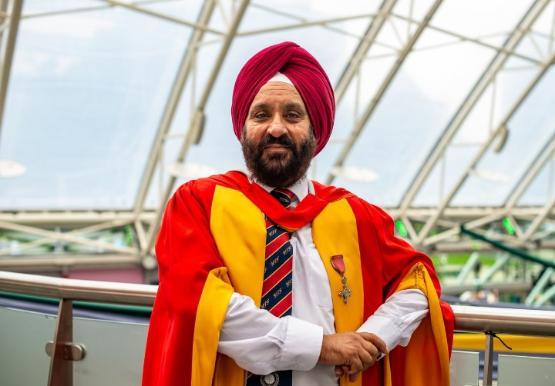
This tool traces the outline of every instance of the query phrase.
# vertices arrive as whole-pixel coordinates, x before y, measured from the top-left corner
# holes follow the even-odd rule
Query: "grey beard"
[[[247,167],[255,179],[260,182],[271,187],[280,188],[285,188],[290,186],[300,179],[305,176],[314,154],[316,142],[311,129],[309,138],[301,143],[297,146],[287,137],[270,140],[271,143],[279,143],[285,146],[289,149],[290,154],[276,154],[268,157],[264,153],[265,144],[269,141],[266,137],[259,144],[255,144],[246,139],[244,133],[241,141],[243,154],[246,162]]]

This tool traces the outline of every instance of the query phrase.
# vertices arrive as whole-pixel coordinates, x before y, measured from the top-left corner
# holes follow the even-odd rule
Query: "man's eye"
[[[263,119],[267,117],[267,114],[263,112],[259,112],[254,115],[255,120],[256,119]]]
[[[298,119],[302,116],[297,112],[292,111],[288,112],[287,113],[286,115],[287,119]]]

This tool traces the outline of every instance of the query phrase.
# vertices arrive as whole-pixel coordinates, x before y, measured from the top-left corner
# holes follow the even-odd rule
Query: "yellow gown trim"
[[[315,218],[312,224],[312,234],[314,242],[321,257],[328,276],[331,291],[335,321],[336,332],[348,332],[355,331],[363,324],[364,294],[356,218],[347,200],[343,199],[331,203]],[[342,255],[345,266],[345,275],[352,292],[346,304],[339,295],[343,286],[340,275],[332,267],[330,258],[335,255]],[[346,375],[340,378],[340,386],[361,386],[363,377],[358,377],[356,381],[350,382]]]
[[[195,337],[193,351],[193,386],[244,386],[244,372],[232,359],[223,355],[215,355],[220,331],[231,295],[235,291],[251,297],[256,305],[260,305],[263,278],[266,232],[264,214],[242,193],[233,189],[216,186],[211,210],[210,229],[225,267],[211,272],[201,296],[195,326]],[[356,217],[346,199],[342,199],[329,204],[312,222],[312,232],[314,243],[321,257],[328,276],[333,302],[336,332],[356,331],[363,322],[364,296]],[[416,264],[396,289],[419,288],[427,295],[430,306],[430,314],[413,335],[412,341],[420,344],[408,346],[407,371],[415,381],[409,386],[432,385],[449,385],[448,359],[445,332],[438,299],[430,277],[422,264]],[[422,344],[429,349],[435,343],[439,349],[440,372],[430,375],[429,368],[424,369],[417,351]],[[331,256],[341,254],[346,266],[346,275],[352,294],[346,305],[337,293],[342,289],[341,276],[332,268],[330,260]],[[340,386],[361,386],[362,376],[354,382],[349,382],[347,377],[341,377]],[[385,370],[386,386],[388,380],[389,358],[386,357]],[[415,372],[422,373],[421,378]],[[430,383],[435,380],[442,383]]]
[[[260,306],[264,269],[264,261],[266,242],[266,230],[264,214],[249,200],[239,191],[217,185],[215,189],[211,211],[210,228],[219,252],[228,270],[230,281],[234,291],[251,297],[257,306]],[[245,373],[231,358],[219,354],[214,379],[213,386],[243,386]],[[208,383],[201,386],[212,385]],[[225,309],[223,316],[225,320]]]
[[[405,370],[405,386],[448,386],[450,382],[449,367],[449,356],[444,323],[439,299],[431,278],[428,272],[422,263],[416,263],[400,282],[395,292],[407,289],[419,289],[427,296],[429,308],[429,314],[421,323],[412,336],[409,344],[406,349]],[[384,371],[385,386],[391,386],[391,373],[389,355],[385,358]],[[438,366],[424,366],[425,362],[438,363]]]
[[[197,309],[197,316],[195,321],[192,356],[191,386],[204,386],[211,385],[214,372],[218,342],[219,342],[219,333],[224,322],[228,304],[233,291],[228,278],[226,268],[222,267],[210,271],[204,286]]]

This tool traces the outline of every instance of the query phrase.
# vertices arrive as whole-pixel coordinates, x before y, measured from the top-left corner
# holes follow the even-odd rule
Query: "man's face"
[[[281,82],[269,82],[262,87],[251,104],[243,132],[241,142],[244,156],[249,169],[257,180],[272,187],[287,187],[294,183],[306,173],[315,149],[315,140],[306,108],[300,95],[292,85]]]

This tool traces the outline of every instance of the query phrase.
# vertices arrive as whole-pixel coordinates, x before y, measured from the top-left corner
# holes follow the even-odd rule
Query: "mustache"
[[[271,135],[267,135],[261,140],[260,144],[260,148],[264,148],[269,145],[276,144],[293,149],[294,148],[294,144],[292,140],[285,134],[277,138]]]

